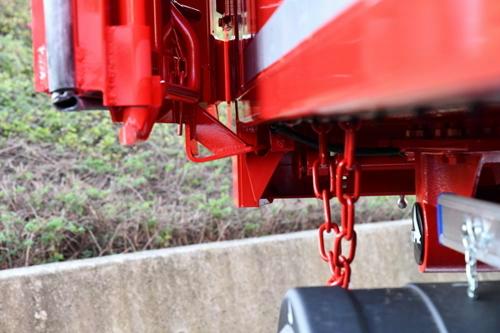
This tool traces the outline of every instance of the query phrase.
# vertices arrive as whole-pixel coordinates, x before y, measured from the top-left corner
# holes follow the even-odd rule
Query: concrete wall
[[[0,332],[93,332],[167,332],[178,333],[275,332],[280,301],[286,290],[296,286],[322,285],[328,275],[328,270],[317,254],[316,232],[302,232],[293,234],[145,252],[2,271],[0,275]],[[419,274],[414,263],[409,236],[409,221],[401,221],[358,226],[358,253],[353,267],[352,286],[356,288],[373,287],[400,286],[410,281],[438,281],[463,279],[462,275]]]

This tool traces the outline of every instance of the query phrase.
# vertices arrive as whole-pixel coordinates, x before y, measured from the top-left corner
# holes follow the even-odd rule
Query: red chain
[[[342,123],[341,127],[345,134],[345,143],[344,152],[335,169],[334,164],[329,155],[327,135],[331,127],[321,126],[313,127],[319,137],[319,154],[312,167],[313,185],[315,196],[323,202],[325,221],[318,229],[319,252],[322,259],[328,263],[332,275],[328,280],[328,285],[348,288],[351,272],[350,265],[355,257],[356,245],[356,234],[354,230],[355,212],[355,204],[360,195],[360,169],[355,160],[355,132],[359,128],[351,123]],[[330,203],[331,198],[336,195],[342,207],[341,212],[341,222],[340,227],[332,221]],[[320,182],[320,168],[327,170],[329,179],[329,187],[322,188]],[[333,245],[328,251],[325,246],[325,235],[333,231],[334,236]],[[342,253],[342,244],[344,240],[349,246],[347,257]],[[352,190],[348,193],[347,185],[352,177]]]

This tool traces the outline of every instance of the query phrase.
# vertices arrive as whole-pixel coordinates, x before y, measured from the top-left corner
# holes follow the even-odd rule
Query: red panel
[[[75,63],[78,87],[83,91],[104,91],[106,75],[103,75],[105,69],[105,64],[103,61],[105,55],[106,39],[104,38],[107,21],[107,12],[108,0],[75,0],[75,15],[77,23],[75,26]]]
[[[500,2],[496,0],[424,0],[414,1],[384,0],[380,1],[361,1],[327,25],[278,62],[260,74],[241,98],[253,104],[252,113],[256,119],[263,120],[286,118],[300,118],[317,114],[330,114],[349,110],[356,111],[401,104],[406,105],[438,98],[468,94],[480,90],[488,90],[500,86]]]
[[[256,207],[260,206],[260,199],[263,198],[263,194],[269,183],[269,182],[284,154],[283,152],[270,152],[264,156],[252,155],[246,155],[238,157],[238,163],[241,168],[238,172],[237,178],[235,180],[235,187],[237,190],[237,194],[235,197],[236,205],[243,207]]]
[[[471,197],[475,196],[481,171],[484,164],[500,162],[500,152],[495,152],[481,153],[422,153],[417,155],[417,168],[416,179],[417,201],[422,204],[424,216],[424,228],[425,240],[423,261],[419,268],[423,271],[443,271],[463,270],[465,264],[463,255],[439,244],[438,236],[436,207],[439,194],[448,192]]]
[[[436,211],[438,195],[444,192],[450,192],[466,196],[473,196],[480,170],[481,154],[476,154],[460,155],[460,162],[453,162],[442,154],[427,154],[423,153],[418,155],[417,162],[416,187],[417,185],[417,201],[422,204],[424,215],[425,248],[423,262],[420,269],[429,271],[436,270],[452,270],[457,267],[463,269],[465,265],[463,255],[456,252],[439,244],[437,228],[437,211]]]
[[[145,26],[137,26],[119,26],[109,27],[107,33],[108,46],[107,87],[105,97],[105,105],[113,106],[132,105],[150,105],[154,104],[152,98],[152,82],[151,57],[151,50],[149,28]]]
[[[32,24],[31,22],[32,30],[33,56],[34,74],[34,80],[35,90],[39,92],[48,92],[48,68],[47,51],[45,43],[45,23],[43,7],[43,0],[32,0]]]

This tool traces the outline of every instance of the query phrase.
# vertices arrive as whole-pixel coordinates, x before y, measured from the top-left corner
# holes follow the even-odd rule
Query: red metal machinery
[[[496,0],[300,0],[32,0],[35,77],[36,90],[51,94],[55,107],[66,111],[100,107],[109,110],[112,121],[124,123],[119,135],[121,144],[130,145],[148,138],[155,122],[178,124],[180,132],[185,131],[187,156],[193,161],[200,162],[234,156],[234,198],[239,207],[255,207],[279,198],[318,197],[324,201],[325,221],[319,232],[321,256],[331,265],[332,277],[328,283],[348,286],[349,266],[355,251],[354,204],[359,196],[417,194],[417,214],[423,215],[422,240],[416,240],[423,253],[416,252],[421,271],[445,271],[464,270],[464,256],[438,244],[436,210],[438,194],[448,192],[500,202],[500,117],[498,100],[500,84],[500,2]],[[339,226],[331,221],[329,201],[335,196],[342,202],[342,220]],[[330,250],[324,249],[323,234],[333,231],[337,234]],[[342,241],[350,242],[352,253],[342,255],[340,247]]]

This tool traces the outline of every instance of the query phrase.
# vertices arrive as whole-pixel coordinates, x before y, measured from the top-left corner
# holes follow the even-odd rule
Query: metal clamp
[[[462,242],[465,249],[466,274],[468,286],[467,293],[468,297],[474,299],[478,299],[478,285],[479,283],[477,271],[477,261],[478,239],[481,235],[483,229],[481,221],[477,219],[473,220],[468,217],[462,226]]]
[[[477,271],[483,267],[478,267],[478,261],[500,269],[500,205],[496,203],[456,195],[447,193],[442,193],[438,200],[438,225],[439,239],[441,244],[464,254],[466,267],[465,269],[468,285],[468,296],[473,299],[478,298],[478,276]]]

